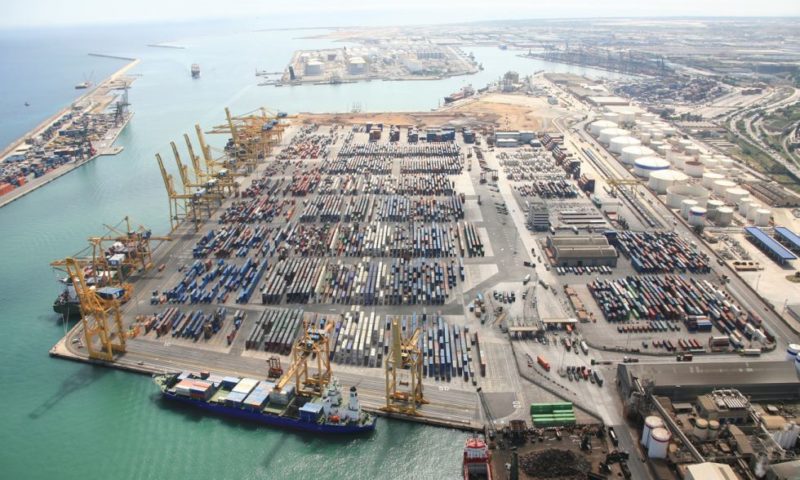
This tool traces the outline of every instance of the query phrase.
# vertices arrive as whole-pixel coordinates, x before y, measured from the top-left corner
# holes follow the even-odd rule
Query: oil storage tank
[[[749,196],[749,192],[742,188],[738,187],[734,187],[726,190],[725,195],[726,202],[730,204],[737,205],[744,198]]]
[[[720,179],[722,180],[717,180],[713,182],[713,192],[718,196],[723,196],[728,189],[736,187],[736,183],[730,180]]]
[[[694,206],[689,209],[688,223],[693,226],[701,226],[705,225],[706,215],[707,217],[707,211],[705,207]]]
[[[633,137],[626,135],[621,136],[613,137],[609,140],[609,150],[614,153],[621,154],[623,148],[630,146],[636,146],[641,145],[641,141]]]
[[[656,155],[652,149],[645,146],[637,145],[633,145],[622,148],[621,159],[625,164],[633,164],[635,160],[641,157],[652,156]]]
[[[602,130],[610,128],[618,128],[618,123],[608,120],[599,120],[592,122],[589,126],[589,130],[592,135],[598,136]]]
[[[664,423],[660,417],[652,415],[645,418],[642,434],[640,442],[645,448],[648,446],[650,439],[651,433],[655,428],[664,428]]]
[[[698,201],[691,199],[684,199],[681,203],[680,209],[681,215],[684,219],[688,219],[691,209],[698,206]]]
[[[768,226],[770,221],[772,212],[768,209],[764,208],[761,208],[756,210],[753,221],[754,225],[760,227],[764,227]]]
[[[706,205],[709,196],[709,192],[701,186],[696,184],[678,183],[667,189],[667,203],[670,208],[677,209],[681,208],[683,200],[691,199],[697,202],[697,204],[701,206]]]
[[[698,178],[703,175],[704,167],[701,163],[694,160],[689,160],[684,163],[684,172],[688,175],[692,177]]]
[[[713,188],[715,182],[719,180],[723,180],[725,178],[722,174],[714,172],[704,172],[702,175],[702,185],[707,188]]]
[[[671,436],[669,432],[666,428],[660,427],[661,428],[656,428],[651,431],[651,437],[648,443],[648,458],[657,458],[662,459],[666,458],[669,443]]]
[[[652,172],[669,169],[670,164],[667,160],[657,157],[649,156],[639,158],[634,161],[634,174],[640,177],[648,178]]]
[[[629,135],[630,131],[620,128],[607,128],[602,130],[601,130],[598,138],[601,143],[608,145],[611,139],[615,137],[625,136]]]
[[[676,184],[687,182],[689,177],[680,171],[667,169],[665,170],[659,170],[651,173],[648,182],[648,187],[659,194],[665,194],[669,188]]]
[[[726,227],[731,225],[733,218],[734,210],[729,207],[722,207],[717,210],[715,217],[715,224],[720,227]]]

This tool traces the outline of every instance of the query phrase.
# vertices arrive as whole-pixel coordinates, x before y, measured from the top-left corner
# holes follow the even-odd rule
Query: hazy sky
[[[227,17],[257,17],[266,21],[285,19],[288,27],[366,24],[422,24],[499,19],[591,17],[600,16],[800,16],[800,0],[547,0],[390,0],[106,0],[2,0],[0,27],[140,22],[186,20]]]

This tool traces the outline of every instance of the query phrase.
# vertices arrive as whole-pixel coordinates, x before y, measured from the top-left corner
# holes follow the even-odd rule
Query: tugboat
[[[197,79],[200,78],[200,68],[199,64],[195,63],[191,65],[191,75],[193,79]]]
[[[463,461],[463,476],[464,480],[493,480],[491,464],[491,454],[487,445],[483,439],[476,436],[467,439],[464,450]]]

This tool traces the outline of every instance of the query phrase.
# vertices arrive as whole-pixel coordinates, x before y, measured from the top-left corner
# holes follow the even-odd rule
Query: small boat
[[[75,89],[88,89],[91,85],[91,83],[87,81],[85,81],[75,85]]]
[[[195,63],[191,65],[191,74],[192,78],[196,79],[200,77],[200,68],[199,64]]]

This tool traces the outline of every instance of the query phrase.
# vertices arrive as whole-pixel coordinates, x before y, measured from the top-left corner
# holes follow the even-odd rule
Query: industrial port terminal
[[[372,414],[483,433],[486,441],[470,440],[465,449],[465,469],[489,459],[497,478],[526,478],[550,478],[567,464],[587,478],[715,478],[702,473],[720,464],[741,473],[795,461],[800,407],[797,375],[800,323],[788,306],[800,245],[800,222],[785,205],[766,205],[764,191],[793,195],[633,101],[613,95],[602,84],[571,75],[541,74],[523,78],[511,71],[494,88],[452,98],[444,110],[421,113],[288,114],[262,108],[242,115],[228,110],[219,126],[197,126],[181,138],[166,139],[151,168],[160,168],[168,200],[171,232],[154,232],[130,218],[97,234],[83,252],[53,261],[67,281],[61,310],[81,319],[52,349],[50,355],[148,374],[194,372],[181,380],[204,383],[204,402],[230,403],[240,377],[272,382],[256,395],[256,409],[302,408],[324,400],[333,379],[357,388],[361,408]],[[762,292],[750,271],[750,267],[770,276],[771,292]],[[518,124],[498,107],[525,111]]]

